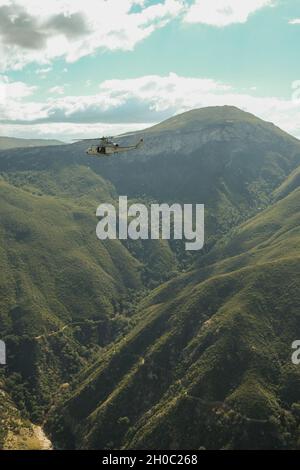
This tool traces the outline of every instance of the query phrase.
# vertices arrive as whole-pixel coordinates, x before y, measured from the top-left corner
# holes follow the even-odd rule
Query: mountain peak
[[[151,132],[189,131],[198,131],[198,130],[213,126],[219,126],[239,124],[258,125],[273,132],[283,135],[291,137],[286,133],[272,123],[263,120],[256,116],[237,107],[228,105],[216,106],[198,108],[183,112],[147,129],[146,132],[153,133]]]

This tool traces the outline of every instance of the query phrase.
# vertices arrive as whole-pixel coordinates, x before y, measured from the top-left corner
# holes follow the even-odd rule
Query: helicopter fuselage
[[[136,145],[132,146],[126,146],[122,147],[117,144],[113,143],[106,143],[98,145],[93,145],[87,149],[86,154],[90,156],[99,157],[101,157],[110,156],[117,153],[125,152],[136,149],[143,145],[143,139],[141,139]]]
[[[86,153],[90,156],[95,156],[99,157],[103,156],[103,157],[112,155],[118,151],[116,146],[100,146],[94,145],[87,149]]]

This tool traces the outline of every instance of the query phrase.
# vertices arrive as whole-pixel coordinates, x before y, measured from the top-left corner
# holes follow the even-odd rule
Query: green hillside
[[[3,449],[8,447],[7,442],[11,436],[14,436],[21,431],[30,429],[30,423],[22,418],[19,411],[6,392],[3,388],[3,383],[1,383],[0,388],[1,400],[0,409],[1,419],[0,442],[0,448]]]
[[[1,201],[1,255],[1,283],[0,312],[1,338],[7,340],[9,353],[9,367],[12,393],[15,394],[14,382],[28,383],[29,389],[34,390],[33,394],[24,389],[24,396],[18,398],[29,412],[36,410],[59,383],[68,381],[70,374],[79,369],[89,353],[88,346],[92,344],[102,346],[118,335],[127,324],[125,303],[130,290],[141,290],[140,265],[120,242],[100,242],[95,235],[95,216],[84,204],[85,195],[74,202],[69,198],[48,196],[37,191],[33,184],[27,185],[26,189],[14,186],[3,179],[0,181]],[[101,178],[94,176],[100,187]],[[50,336],[54,331],[59,334]]]
[[[233,239],[224,246],[224,259],[187,274],[157,289],[140,306],[139,321],[135,329],[100,356],[99,363],[81,375],[79,385],[75,385],[70,398],[53,413],[48,423],[54,437],[65,445],[80,448],[204,448],[300,448],[300,417],[299,412],[300,370],[291,364],[291,344],[300,334],[300,315],[299,257],[294,246],[300,242],[299,223],[300,189],[284,200],[238,229]],[[281,245],[285,233],[285,250]]]
[[[0,182],[1,201],[0,212],[1,219],[0,248],[1,270],[0,321],[1,339],[6,340],[9,353],[6,383],[14,400],[26,417],[39,421],[58,385],[69,381],[73,375],[92,360],[94,354],[129,328],[132,314],[137,300],[152,280],[156,285],[174,269],[174,257],[166,243],[154,242],[144,250],[142,246],[135,246],[133,255],[125,245],[117,241],[99,242],[95,232],[97,220],[95,213],[99,202],[115,202],[116,192],[112,185],[86,167],[75,166],[68,168],[59,168],[46,171],[16,171],[3,173]],[[147,264],[156,257],[160,261],[152,261],[151,271]]]
[[[38,426],[32,424],[29,420],[24,418],[8,394],[4,383],[2,374],[1,372],[0,387],[1,402],[0,405],[1,426],[0,433],[0,446],[1,450],[47,450],[51,448],[51,444]]]

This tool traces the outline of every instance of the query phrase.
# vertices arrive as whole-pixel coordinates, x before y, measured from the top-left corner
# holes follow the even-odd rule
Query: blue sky
[[[300,0],[90,0],[43,0],[0,0],[0,52],[2,60],[0,75],[0,134],[5,135],[69,139],[96,136],[104,133],[115,134],[148,126],[177,113],[193,108],[214,105],[233,104],[275,123],[300,138],[300,71],[299,52],[300,30]]]

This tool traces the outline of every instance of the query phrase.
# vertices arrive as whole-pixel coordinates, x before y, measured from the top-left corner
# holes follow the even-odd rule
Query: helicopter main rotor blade
[[[72,139],[72,141],[76,142],[91,141],[97,140],[101,140],[98,136],[97,138],[81,139]]]

